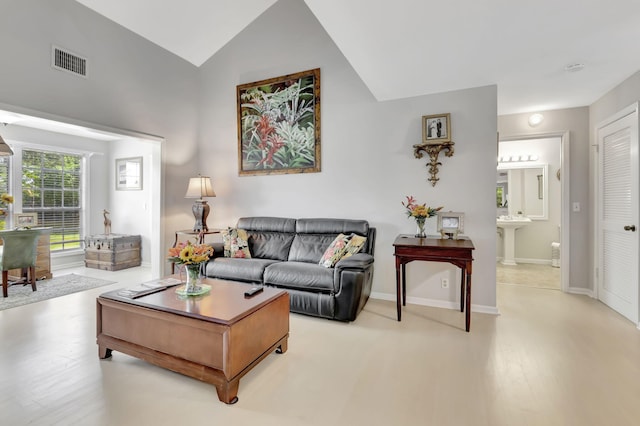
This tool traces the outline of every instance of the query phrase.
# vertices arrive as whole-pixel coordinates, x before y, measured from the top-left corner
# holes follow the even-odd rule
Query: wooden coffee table
[[[183,298],[177,295],[174,287],[134,299],[119,296],[117,290],[102,294],[97,299],[97,341],[100,359],[109,358],[113,349],[168,369],[215,385],[219,399],[229,405],[237,402],[239,380],[263,359],[274,351],[281,353],[286,352],[289,332],[289,295],[284,291],[265,287],[264,291],[250,298],[244,298],[244,292],[253,286],[242,283],[210,279],[204,279],[204,283],[211,285],[211,292],[205,296]]]

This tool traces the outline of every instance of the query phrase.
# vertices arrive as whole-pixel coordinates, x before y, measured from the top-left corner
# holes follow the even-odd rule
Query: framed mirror
[[[128,158],[116,159],[115,163],[116,183],[116,190],[142,190],[142,157],[134,157]]]
[[[522,163],[500,163],[497,169],[496,197],[497,215],[514,215],[522,214],[534,220],[548,220],[548,164]]]

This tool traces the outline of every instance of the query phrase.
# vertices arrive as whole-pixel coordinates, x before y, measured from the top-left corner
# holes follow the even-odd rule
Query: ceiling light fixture
[[[535,127],[542,123],[543,119],[544,121],[544,117],[543,115],[539,113],[534,113],[536,114],[533,114],[529,117],[528,122],[531,127]]]

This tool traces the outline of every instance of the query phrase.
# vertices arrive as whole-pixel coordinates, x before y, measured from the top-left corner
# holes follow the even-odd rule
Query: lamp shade
[[[10,156],[14,155],[14,154],[10,146],[6,144],[6,143],[2,137],[0,135],[0,156]]]
[[[202,197],[215,197],[216,195],[213,189],[210,177],[203,176],[199,176],[194,178],[190,178],[185,198],[198,198],[202,199]]]

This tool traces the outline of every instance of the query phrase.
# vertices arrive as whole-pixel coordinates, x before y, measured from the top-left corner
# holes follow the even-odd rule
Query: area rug
[[[8,298],[0,297],[0,311],[3,310],[65,295],[95,288],[114,283],[116,281],[111,281],[95,278],[82,276],[74,274],[69,274],[37,282],[37,291],[33,292],[30,284],[24,286],[20,284],[9,287]]]

